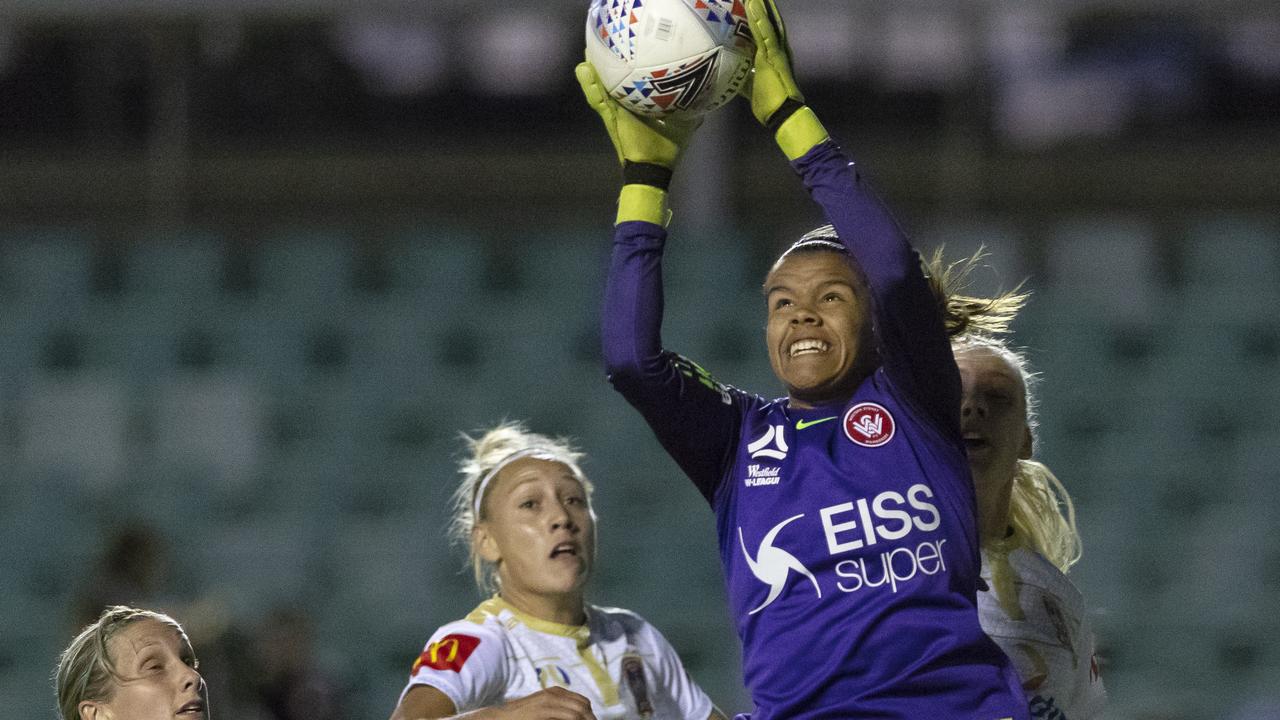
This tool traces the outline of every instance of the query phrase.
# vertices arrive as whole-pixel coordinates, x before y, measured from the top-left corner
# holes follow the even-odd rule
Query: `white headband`
[[[533,458],[556,462],[560,463],[570,468],[576,478],[582,480],[582,473],[574,463],[551,451],[543,448],[528,448],[511,453],[500,460],[480,481],[473,502],[474,517],[478,522],[481,503],[488,484],[503,468],[515,461],[526,458]]]

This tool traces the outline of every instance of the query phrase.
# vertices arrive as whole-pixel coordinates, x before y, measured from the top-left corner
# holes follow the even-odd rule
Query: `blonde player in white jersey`
[[[1082,553],[1071,501],[1062,485],[1046,466],[1031,459],[1033,450],[1034,407],[1029,387],[1032,378],[1023,357],[999,340],[984,335],[966,334],[953,338],[953,350],[962,381],[961,424],[977,495],[983,561],[982,576],[988,588],[977,595],[982,628],[1013,659],[1029,702],[1032,717],[1050,720],[1087,720],[1100,717],[1106,698],[1095,655],[1094,640],[1082,596],[1065,574]],[[1065,516],[1059,509],[1059,501],[1067,508]],[[1019,307],[1024,296],[1014,296]]]
[[[469,438],[471,455],[460,465],[463,479],[454,497],[453,537],[467,546],[479,587],[496,593],[463,619],[443,625],[431,637],[415,665],[391,720],[417,720],[446,717],[575,720],[636,718],[714,720],[725,718],[690,678],[673,648],[653,626],[631,611],[593,606],[584,600],[584,588],[593,566],[596,534],[591,484],[578,467],[581,454],[565,441],[529,432],[522,425],[506,422],[477,439]]]

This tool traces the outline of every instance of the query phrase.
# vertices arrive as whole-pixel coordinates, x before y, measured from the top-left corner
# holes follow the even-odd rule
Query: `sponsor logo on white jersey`
[[[815,577],[800,561],[787,551],[773,546],[774,539],[786,525],[804,516],[799,514],[780,522],[769,531],[761,542],[754,558],[747,550],[741,527],[738,527],[741,547],[753,574],[759,580],[770,587],[768,597],[748,614],[755,614],[769,605],[781,594],[786,585],[789,574],[793,570],[807,578],[813,585],[818,597],[821,598],[821,590]]]

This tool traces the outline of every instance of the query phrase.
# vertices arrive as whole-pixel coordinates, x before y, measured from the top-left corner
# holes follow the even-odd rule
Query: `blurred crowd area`
[[[55,656],[104,603],[129,602],[168,610],[188,627],[212,688],[215,718],[373,718],[389,716],[412,662],[432,630],[480,601],[445,534],[462,433],[509,418],[580,440],[597,491],[602,553],[591,600],[635,609],[662,629],[721,708],[747,711],[708,509],[602,375],[597,324],[618,172],[604,134],[581,103],[570,69],[581,53],[583,2],[485,7],[446,0],[346,8],[324,3],[52,2],[0,3],[0,516],[0,717],[52,718]],[[784,5],[806,92],[923,249],[991,253],[975,291],[1026,283],[1034,295],[1014,337],[1042,373],[1040,453],[1076,497],[1086,556],[1072,573],[1094,611],[1114,717],[1123,720],[1256,720],[1280,713],[1280,549],[1274,513],[1280,505],[1280,145],[1280,11],[1252,3],[886,3],[804,1]],[[664,340],[726,382],[770,395],[779,392],[763,354],[759,281],[779,249],[821,219],[742,107],[712,114],[676,181]]]
[[[582,55],[586,3],[566,0],[535,5],[385,2],[353,9],[311,0],[233,3],[220,10],[175,0],[139,0],[98,3],[13,1],[0,15],[0,144],[9,159],[0,170],[0,207],[21,218],[142,216],[152,222],[223,221],[232,216],[384,215],[427,206],[468,219],[477,207],[526,203],[557,213],[611,204],[616,171],[602,160],[604,140],[594,116],[584,111],[571,69]],[[801,78],[812,103],[902,205],[1025,209],[1058,205],[1205,204],[1207,189],[1259,208],[1276,201],[1274,108],[1280,105],[1280,15],[1267,3],[1071,2],[893,3],[805,1],[786,9]],[[709,207],[760,215],[758,199],[777,190],[772,151],[741,107],[714,114],[692,171]],[[1177,165],[1195,166],[1212,189],[1177,171]]]
[[[253,8],[185,9],[182,3],[118,3],[79,14],[67,1],[21,5],[0,28],[0,90],[6,98],[0,136],[7,142],[65,148],[144,143],[175,93],[181,96],[192,143],[295,143],[419,139],[425,135],[513,134],[509,118],[516,107],[524,134],[551,133],[581,125],[562,105],[577,89],[566,68],[581,56],[586,2],[545,2],[532,6],[449,3],[383,3],[360,9],[332,9],[319,2],[255,3]],[[1280,16],[1264,3],[1182,3],[1157,0],[1082,4],[1065,2],[899,3],[813,1],[784,8],[806,86],[835,122],[902,123],[922,131],[943,129],[961,113],[972,113],[998,142],[1030,146],[1077,138],[1177,129],[1180,134],[1227,124],[1240,128],[1268,125],[1280,93]],[[954,98],[975,106],[974,88],[982,91],[988,107],[952,108]]]

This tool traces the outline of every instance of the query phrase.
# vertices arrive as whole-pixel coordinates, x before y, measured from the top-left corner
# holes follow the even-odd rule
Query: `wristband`
[[[631,221],[643,221],[666,227],[671,218],[671,213],[667,206],[667,191],[647,184],[625,184],[619,194],[616,224]]]
[[[781,105],[769,116],[764,124],[766,128],[772,132],[776,132],[783,123],[799,110],[805,107],[803,102],[790,97],[787,97]]]
[[[789,160],[795,160],[803,156],[816,145],[829,138],[829,134],[809,106],[800,106],[781,122],[775,133],[775,140]]]
[[[672,177],[672,169],[657,164],[625,160],[623,167],[623,177],[624,185],[630,185],[634,184],[651,186],[661,190],[668,190]]]

